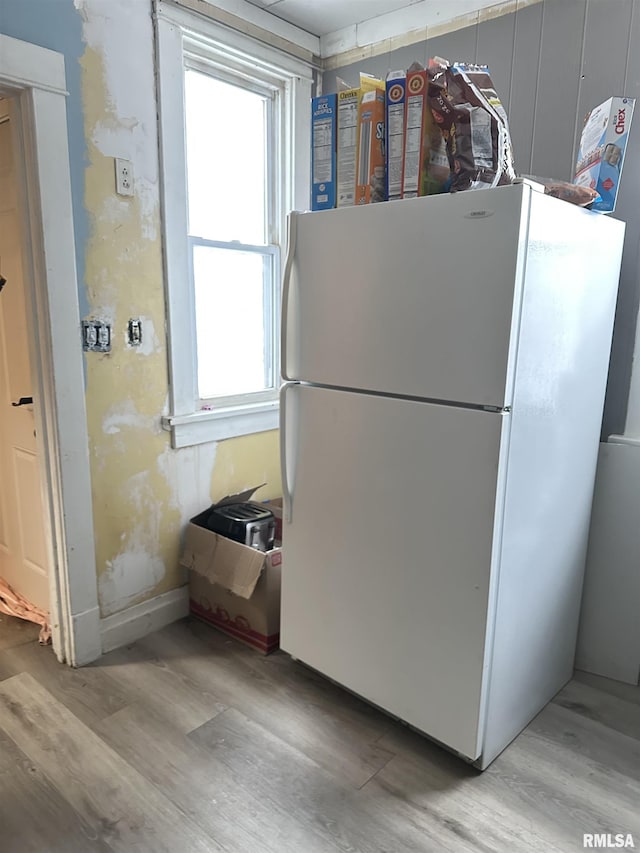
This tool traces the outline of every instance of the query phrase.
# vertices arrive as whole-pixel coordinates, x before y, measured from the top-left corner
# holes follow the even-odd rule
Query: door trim
[[[0,92],[13,100],[13,126],[17,171],[24,214],[24,277],[31,336],[32,365],[38,452],[42,460],[44,517],[49,521],[50,589],[50,613],[54,651],[58,659],[75,667],[100,657],[101,649],[84,381],[69,162],[64,57],[59,53],[0,34]]]

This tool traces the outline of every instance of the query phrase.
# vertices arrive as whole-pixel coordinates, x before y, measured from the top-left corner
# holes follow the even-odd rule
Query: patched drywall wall
[[[82,19],[85,48],[80,63],[88,165],[85,172],[84,204],[89,216],[89,234],[85,254],[87,300],[90,316],[113,323],[112,351],[108,354],[87,353],[87,399],[99,597],[103,617],[183,584],[185,577],[178,565],[179,539],[186,520],[217,497],[266,481],[269,485],[258,495],[264,499],[280,493],[277,433],[268,433],[175,451],[169,445],[169,434],[161,429],[161,416],[167,413],[168,383],[160,217],[159,174],[154,67],[154,47],[150,0],[76,0],[75,5]],[[135,196],[126,199],[115,194],[114,156],[132,161]],[[141,318],[143,346],[129,347],[126,332],[129,318]]]
[[[280,495],[278,435],[274,432],[173,451],[168,433],[161,429],[161,417],[167,413],[168,381],[159,194],[159,164],[154,69],[154,41],[151,0],[1,0],[0,31],[64,53],[69,94],[67,105],[80,306],[84,318],[98,318],[113,323],[112,352],[85,354],[86,394],[98,581],[101,615],[107,616],[185,583],[185,575],[178,565],[180,534],[187,520],[216,498],[267,481],[258,497],[264,499]],[[114,157],[132,161],[135,187],[132,199],[115,195]],[[128,346],[126,332],[129,318],[141,319],[143,339],[141,347]]]

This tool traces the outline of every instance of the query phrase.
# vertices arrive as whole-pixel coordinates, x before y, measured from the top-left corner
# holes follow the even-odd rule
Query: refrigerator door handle
[[[280,451],[281,473],[283,500],[283,513],[285,522],[290,523],[292,519],[292,508],[293,496],[289,484],[287,460],[287,408],[286,403],[287,391],[292,387],[291,384],[286,383],[281,386],[280,393],[280,428],[279,432],[280,444]]]
[[[283,380],[290,380],[291,378],[287,370],[288,328],[289,300],[291,285],[291,279],[296,247],[297,219],[297,212],[291,212],[288,217],[287,223],[288,227],[288,246],[286,259],[283,276],[281,325],[281,372]]]

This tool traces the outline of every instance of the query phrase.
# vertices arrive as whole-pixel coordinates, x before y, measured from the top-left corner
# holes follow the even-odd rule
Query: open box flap
[[[237,494],[227,496],[215,503],[210,507],[210,511],[214,508],[237,504],[246,502],[250,500],[255,492],[267,484],[263,483]]]
[[[252,595],[265,565],[265,553],[236,542],[191,523],[188,527],[185,539],[185,544],[180,562],[182,566],[205,577],[209,582],[219,584],[242,598],[249,599]]]

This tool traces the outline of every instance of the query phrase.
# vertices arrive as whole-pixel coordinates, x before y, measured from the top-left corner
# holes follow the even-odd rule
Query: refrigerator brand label
[[[478,210],[472,211],[467,214],[465,214],[465,218],[473,218],[471,219],[480,218],[484,218],[494,215],[494,210],[482,209],[484,210]]]

